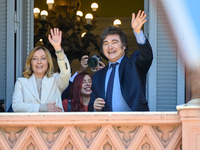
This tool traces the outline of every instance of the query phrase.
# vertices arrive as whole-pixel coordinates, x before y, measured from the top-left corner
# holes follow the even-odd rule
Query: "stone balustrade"
[[[0,150],[182,150],[200,150],[200,117],[198,114],[200,111],[200,107],[195,107],[189,108],[184,106],[179,108],[179,111],[175,112],[103,112],[99,113],[95,112],[88,112],[74,113],[70,112],[66,113],[0,113]]]

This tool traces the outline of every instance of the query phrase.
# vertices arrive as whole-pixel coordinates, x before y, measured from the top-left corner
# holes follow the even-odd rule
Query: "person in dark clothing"
[[[109,61],[109,65],[108,65],[94,74],[92,84],[92,92],[90,102],[88,107],[88,111],[149,111],[148,103],[146,99],[146,76],[149,69],[151,65],[153,58],[152,49],[150,44],[148,40],[144,35],[141,29],[143,25],[146,21],[146,14],[140,10],[136,17],[133,12],[132,17],[131,26],[135,35],[139,50],[135,52],[129,57],[126,56],[128,49],[127,38],[125,33],[119,28],[114,26],[110,26],[105,29],[102,33],[101,38],[101,44],[100,42],[101,51]],[[110,79],[114,80],[112,83]]]

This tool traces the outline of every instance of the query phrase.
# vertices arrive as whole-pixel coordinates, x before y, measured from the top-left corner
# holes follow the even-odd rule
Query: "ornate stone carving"
[[[80,143],[83,143],[80,141],[74,140],[76,139],[73,135],[69,134],[67,136],[66,132],[61,132],[63,133],[59,136],[63,137],[58,140],[63,142],[59,143],[55,143],[52,147],[52,148],[50,149],[55,150],[53,149],[58,150],[56,149],[61,150],[76,150],[83,149],[85,150],[85,147],[82,147]],[[68,131],[67,133],[69,133]]]
[[[142,150],[151,150],[151,147],[149,143],[145,142],[142,146]]]
[[[15,144],[17,140],[18,140],[20,136],[23,132],[25,128],[23,127],[5,127],[0,129],[2,129],[2,132],[10,147],[12,148]]]
[[[70,142],[65,146],[65,150],[73,150],[73,146]]]
[[[37,128],[38,130],[45,142],[48,146],[50,148],[54,143],[56,139],[59,135],[62,129],[63,128],[57,127],[40,127],[42,128]]]
[[[119,148],[119,143],[116,142],[118,141],[114,138],[111,138],[115,136],[114,135],[109,133],[109,132],[104,130],[104,134],[101,135],[104,135],[100,137],[100,142],[98,139],[98,147],[97,147],[94,149],[101,150],[118,150]],[[122,146],[121,144],[120,147]]]
[[[22,150],[38,150],[43,148],[44,149],[41,144],[39,140],[38,142],[37,136],[36,138],[32,133],[27,133],[27,136],[29,137],[25,138],[24,137],[21,139],[25,139],[21,141],[24,141],[20,143],[22,144],[16,145],[18,146],[13,148],[13,149]]]
[[[27,150],[35,150],[35,146],[31,143],[27,146]]]
[[[104,143],[103,150],[112,150],[112,147],[109,143],[108,141],[105,145]]]
[[[180,140],[176,146],[177,147],[173,150],[182,150],[182,139],[180,139]]]
[[[178,113],[174,112],[166,113],[141,113],[124,113],[120,114],[116,113],[107,114],[99,113],[84,113],[84,115],[75,113],[71,113],[49,114],[45,113],[31,114],[0,114],[0,150],[33,150],[31,149],[40,150],[38,149],[45,150],[85,150],[130,150],[180,150],[189,148],[193,149],[200,146],[198,142],[200,138],[199,134],[200,132],[199,125],[199,113],[195,109],[194,112],[188,111]],[[179,115],[182,115],[182,121],[179,116]],[[192,139],[195,139],[194,146]],[[184,144],[182,146],[182,140],[184,140]],[[188,119],[191,115],[190,122]],[[182,123],[186,123],[183,127]],[[192,117],[197,116],[195,119]],[[184,138],[181,137],[184,135]]]
[[[168,147],[167,146],[175,133],[178,127],[177,125],[163,125],[165,126],[161,125],[163,126],[152,126],[152,127],[154,130],[159,139],[163,145],[164,147]]]
[[[114,126],[114,128],[117,134],[122,141],[125,147],[127,148],[132,140],[133,140],[134,137],[140,127],[141,126]]]
[[[136,150],[156,150],[156,149],[153,145],[152,140],[151,142],[150,136],[149,138],[147,134],[145,134],[142,138],[137,147]]]
[[[98,133],[101,128],[100,126],[89,126],[91,127],[85,126],[76,126],[76,129],[82,139],[88,148],[89,146]]]

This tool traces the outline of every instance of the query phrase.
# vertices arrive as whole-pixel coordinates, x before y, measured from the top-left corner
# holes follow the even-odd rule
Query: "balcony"
[[[184,105],[177,108],[180,110],[176,112],[121,112],[117,113],[103,112],[99,113],[93,112],[71,113],[73,112],[65,113],[0,113],[0,150],[76,150],[150,150],[200,150],[200,106],[186,106]]]

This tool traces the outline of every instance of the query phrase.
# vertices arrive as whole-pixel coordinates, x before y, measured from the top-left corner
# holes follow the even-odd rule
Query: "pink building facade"
[[[97,113],[96,112],[72,113],[0,113],[0,150],[200,150],[200,106],[195,104],[187,104],[183,105],[177,106],[178,112],[123,112],[115,113],[105,112]]]

